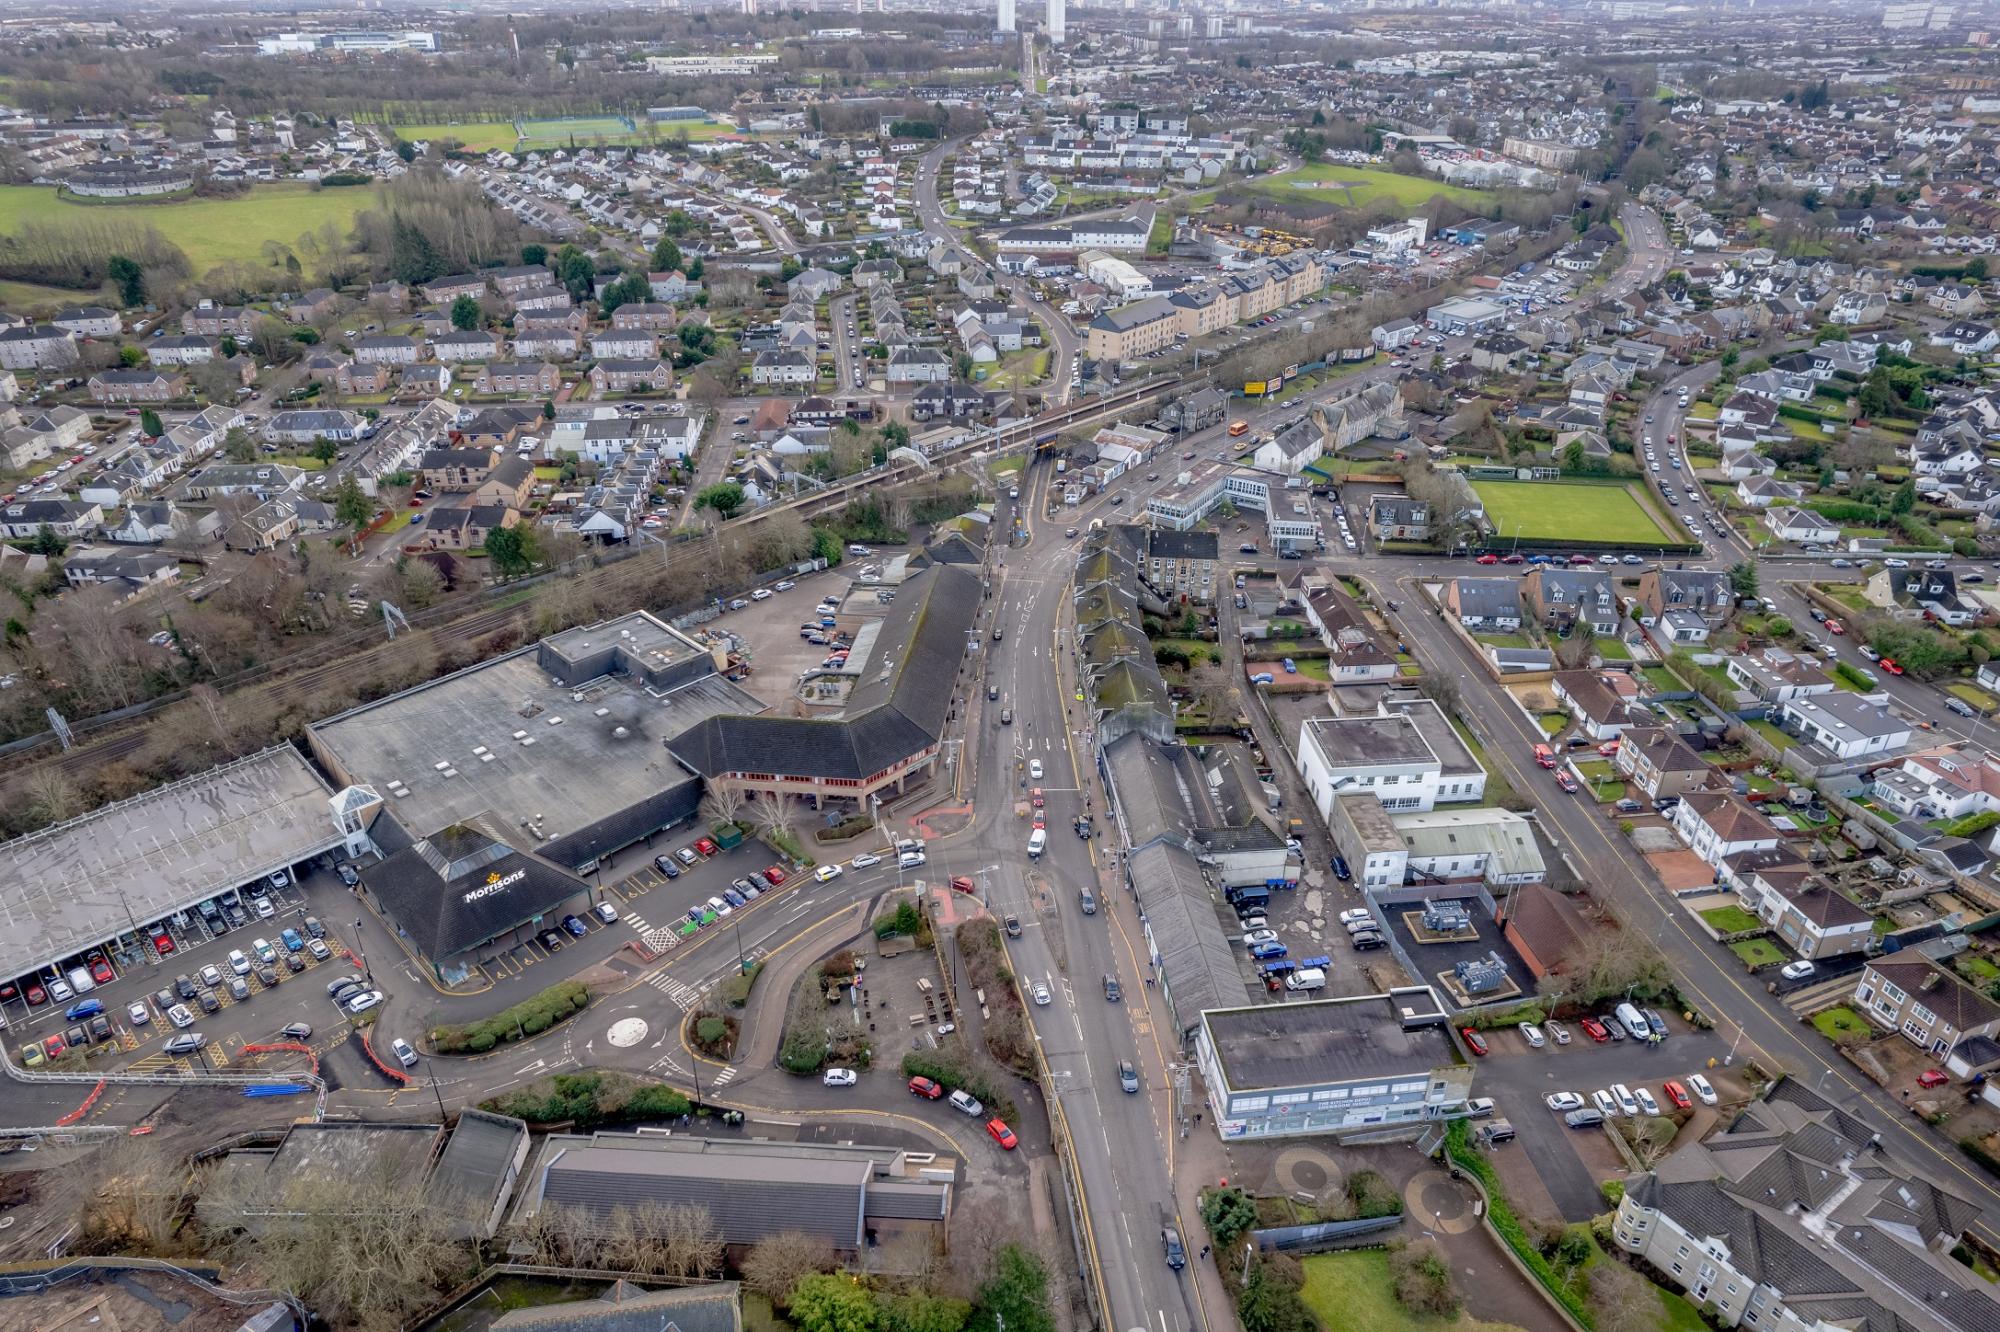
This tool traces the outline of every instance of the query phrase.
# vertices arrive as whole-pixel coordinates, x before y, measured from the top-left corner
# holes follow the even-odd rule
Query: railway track
[[[786,511],[811,517],[841,506],[858,494],[933,474],[938,465],[981,450],[1000,452],[1033,445],[1071,427],[1117,415],[1155,400],[1178,383],[1161,377],[1142,381],[1104,396],[1056,407],[1029,420],[975,438],[924,463],[908,461],[855,476],[833,486],[734,519],[727,527],[741,531]],[[276,661],[210,682],[230,694],[261,693],[268,702],[283,704],[308,698],[323,687],[369,679],[396,650],[370,626]],[[186,696],[183,690],[152,700],[143,708],[71,723],[80,744],[49,760],[67,775],[77,776],[137,753],[146,742],[145,721],[155,712]],[[651,542],[624,547],[581,576],[595,597],[639,591],[669,570],[712,568],[717,538],[712,536],[668,548],[663,566]],[[554,573],[493,589],[488,595],[508,603],[469,611],[463,604],[447,604],[409,616],[413,629],[449,633],[455,640],[470,641],[529,624],[533,601],[518,594]],[[14,766],[55,748],[57,741],[51,732],[0,750]],[[102,731],[102,738],[82,740]]]

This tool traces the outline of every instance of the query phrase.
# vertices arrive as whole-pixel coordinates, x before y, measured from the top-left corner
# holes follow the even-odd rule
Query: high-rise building
[[[998,14],[996,27],[999,32],[1010,33],[1016,31],[1014,0],[998,0]]]
[[[1047,23],[1049,38],[1052,45],[1062,45],[1066,39],[1066,20],[1064,0],[1048,0]]]

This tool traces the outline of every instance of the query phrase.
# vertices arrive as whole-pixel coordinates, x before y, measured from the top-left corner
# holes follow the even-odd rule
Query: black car
[[[337,867],[336,871],[341,881],[345,886],[354,887],[358,885],[360,881],[357,873],[350,865],[342,864]]]
[[[174,985],[176,992],[181,999],[185,1000],[194,999],[197,994],[197,988],[189,976],[182,974],[176,977]]]
[[[256,968],[255,973],[262,984],[267,988],[276,986],[279,982],[279,974],[271,964],[262,964]]]
[[[543,947],[550,952],[560,951],[564,943],[563,936],[557,931],[553,929],[548,929],[541,932],[538,938]]]
[[[202,990],[198,995],[196,1001],[205,1013],[213,1013],[219,1011],[221,1005],[219,999],[212,991]]]
[[[1365,951],[1387,947],[1387,938],[1378,931],[1364,930],[1350,936],[1351,947],[1358,951]]]
[[[1185,1247],[1177,1231],[1172,1226],[1164,1226],[1162,1230],[1162,1239],[1166,1262],[1169,1267],[1177,1271],[1182,1270],[1186,1265]]]
[[[669,855],[662,855],[654,857],[654,865],[667,879],[674,879],[680,876],[681,870],[677,862]]]
[[[304,959],[299,953],[288,951],[284,954],[284,961],[288,970],[295,973],[304,971],[306,964]]]
[[[331,981],[327,983],[327,993],[330,998],[339,998],[339,991],[346,988],[360,988],[363,984],[363,977],[359,975],[347,975]]]
[[[1351,871],[1349,866],[1342,856],[1336,854],[1332,857],[1331,866],[1337,878],[1343,881],[1351,880]]]

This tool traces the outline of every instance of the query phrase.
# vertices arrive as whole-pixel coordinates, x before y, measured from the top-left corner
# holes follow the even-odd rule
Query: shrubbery
[[[524,1001],[476,1023],[433,1028],[430,1037],[433,1051],[440,1054],[478,1054],[492,1049],[497,1045],[539,1034],[586,1007],[589,1001],[589,990],[581,982],[567,981],[551,987]]]
[[[538,1125],[570,1123],[583,1132],[603,1124],[633,1120],[672,1119],[687,1115],[692,1108],[688,1098],[669,1086],[639,1084],[623,1075],[593,1072],[559,1075],[485,1102],[485,1108]]]
[[[940,1049],[935,1051],[914,1051],[904,1056],[901,1067],[904,1075],[928,1077],[950,1091],[962,1089],[983,1103],[990,1114],[1012,1123],[1018,1122],[1018,1112],[1010,1097],[998,1087],[984,1071],[964,1058]]]

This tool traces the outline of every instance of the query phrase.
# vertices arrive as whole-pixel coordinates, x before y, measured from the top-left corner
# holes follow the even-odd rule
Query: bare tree
[[[45,763],[30,771],[26,781],[27,802],[38,821],[45,825],[63,822],[81,812],[82,806],[74,785],[62,769],[53,763]]]
[[[712,824],[727,824],[737,822],[745,807],[746,797],[740,789],[728,784],[710,785],[701,803],[702,814]]]
[[[1650,1332],[1659,1324],[1659,1307],[1652,1284],[1623,1261],[1614,1258],[1597,1264],[1589,1270],[1589,1301],[1593,1315],[1593,1324],[1599,1332]]]
[[[788,794],[759,792],[751,796],[747,803],[747,814],[759,834],[773,842],[797,844],[796,830],[802,815],[801,803],[797,797]]]
[[[745,1283],[752,1291],[765,1295],[781,1311],[786,1307],[789,1294],[798,1281],[805,1276],[834,1271],[838,1264],[836,1254],[824,1239],[799,1231],[784,1231],[772,1235],[753,1246],[744,1257],[741,1268]]]

